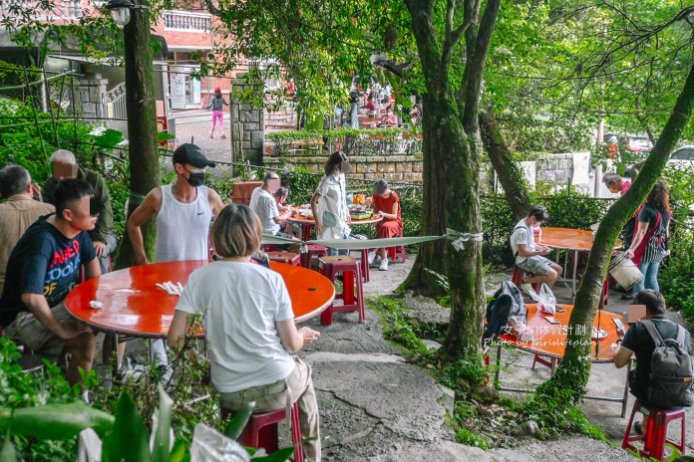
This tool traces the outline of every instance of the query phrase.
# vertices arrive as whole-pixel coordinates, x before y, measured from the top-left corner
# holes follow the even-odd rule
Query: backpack
[[[495,293],[492,299],[488,304],[486,313],[487,325],[483,334],[483,342],[495,337],[504,331],[510,317],[520,316],[527,319],[527,312],[520,291],[514,283],[510,281],[503,281],[501,286]]]
[[[676,339],[667,339],[663,340],[652,321],[645,319],[642,323],[652,338],[656,346],[652,356],[650,364],[651,368],[647,390],[649,404],[655,407],[669,408],[678,407],[691,407],[694,401],[692,386],[694,375],[694,366],[685,341],[685,329],[679,325]]]
[[[516,225],[513,229],[512,233],[508,237],[505,242],[501,250],[500,254],[502,263],[508,268],[512,268],[515,266],[515,262],[517,254],[517,252],[513,252],[511,244],[511,239],[516,230],[526,226],[520,225]]]

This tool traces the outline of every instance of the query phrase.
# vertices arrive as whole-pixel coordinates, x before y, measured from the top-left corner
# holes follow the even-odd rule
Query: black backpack
[[[486,313],[487,325],[483,334],[483,342],[487,342],[500,334],[505,330],[509,317],[514,316],[522,316],[527,319],[527,312],[520,291],[514,283],[510,281],[503,281],[501,286],[495,293],[492,299],[488,304]]]
[[[515,260],[518,252],[513,252],[511,244],[511,239],[516,230],[527,226],[520,225],[516,225],[513,229],[512,233],[508,237],[505,242],[500,252],[501,260],[504,265],[509,268],[513,268],[515,265]]]
[[[677,325],[678,330],[677,337],[663,340],[652,321],[645,319],[642,323],[655,343],[655,349],[651,358],[650,366],[651,366],[647,391],[649,404],[655,407],[669,408],[678,407],[691,407],[694,401],[692,390],[694,375],[694,366],[689,351],[689,346],[685,344],[685,330],[682,326]]]

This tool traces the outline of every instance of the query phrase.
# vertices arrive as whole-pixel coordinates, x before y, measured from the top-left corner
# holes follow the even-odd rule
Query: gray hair
[[[610,172],[605,174],[602,179],[603,183],[608,187],[612,184],[619,184],[622,182],[622,178],[618,174]]]
[[[71,151],[63,149],[57,149],[51,156],[51,162],[59,162],[73,165],[77,164],[75,156]]]
[[[6,198],[8,198],[14,195],[27,192],[28,185],[30,184],[30,176],[28,171],[24,168],[18,165],[10,164],[0,170],[0,195]]]

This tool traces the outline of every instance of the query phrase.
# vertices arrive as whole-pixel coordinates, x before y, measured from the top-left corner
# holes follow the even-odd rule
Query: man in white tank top
[[[157,229],[155,258],[157,262],[193,260],[208,260],[208,236],[211,219],[221,211],[224,205],[217,192],[203,185],[205,167],[214,167],[215,164],[207,159],[197,145],[187,143],[178,147],[174,153],[173,162],[177,177],[175,183],[155,188],[147,195],[142,203],[128,218],[127,229],[133,249],[137,265],[149,263],[144,250],[141,226],[154,215]]]
[[[141,205],[130,215],[127,224],[127,230],[133,249],[136,264],[140,265],[149,263],[144,248],[141,226],[153,216],[156,216],[156,239],[155,256],[156,262],[195,260],[208,260],[208,236],[212,217],[218,215],[225,205],[216,191],[203,185],[205,167],[215,167],[215,163],[206,158],[199,147],[187,142],[176,149],[173,156],[173,164],[177,177],[173,184],[155,188],[147,194]],[[168,364],[163,341],[159,340],[153,344],[155,363],[159,365]]]

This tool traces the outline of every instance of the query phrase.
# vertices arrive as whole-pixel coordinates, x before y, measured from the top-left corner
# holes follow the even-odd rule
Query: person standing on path
[[[211,99],[207,109],[212,109],[212,123],[210,135],[210,139],[214,139],[214,131],[218,120],[221,134],[221,139],[226,139],[226,136],[224,132],[224,128],[223,115],[224,117],[223,106],[225,105],[229,105],[227,101],[223,98],[221,90],[219,87],[216,87],[214,96]]]
[[[158,187],[149,192],[141,204],[130,216],[127,223],[127,230],[132,246],[136,264],[141,265],[149,263],[144,248],[141,226],[153,216],[156,216],[156,235],[155,258],[156,262],[164,262],[194,260],[209,260],[209,236],[211,219],[220,213],[224,205],[218,193],[212,189],[203,185],[206,167],[215,167],[215,163],[208,160],[197,145],[186,143],[176,149],[173,156],[173,165],[177,175],[175,183]],[[153,345],[155,364],[162,366],[169,365],[163,340],[157,340]]]
[[[638,222],[632,243],[625,253],[638,266],[644,277],[637,285],[634,293],[640,292],[646,288],[659,292],[659,285],[657,280],[660,264],[669,253],[667,243],[671,213],[669,203],[669,195],[665,182],[658,182],[654,186],[640,211],[638,213]]]
[[[327,240],[348,239],[351,232],[349,224],[351,220],[346,201],[346,182],[345,173],[349,173],[351,169],[347,156],[342,151],[337,151],[330,156],[324,167],[325,174],[311,200],[311,207],[315,223],[316,236],[320,240]],[[328,247],[328,255],[349,255],[349,250],[340,250]]]

